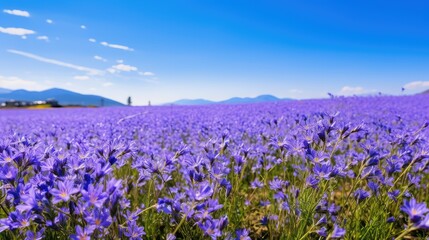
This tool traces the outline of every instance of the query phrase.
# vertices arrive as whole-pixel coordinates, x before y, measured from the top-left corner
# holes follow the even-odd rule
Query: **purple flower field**
[[[36,110],[0,110],[0,239],[255,239],[392,239],[410,238],[423,239],[429,234],[429,191],[427,187],[429,182],[429,95],[397,97],[356,97],[259,104],[180,107],[150,107]]]

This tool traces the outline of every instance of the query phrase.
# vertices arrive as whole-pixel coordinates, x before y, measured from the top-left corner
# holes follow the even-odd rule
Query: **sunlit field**
[[[141,107],[26,110],[0,110],[0,187],[1,191],[0,234],[2,239],[223,239],[373,239],[411,238],[423,239],[427,236],[429,227],[428,191],[429,135],[429,95],[402,97],[355,97],[270,103],[235,105]]]

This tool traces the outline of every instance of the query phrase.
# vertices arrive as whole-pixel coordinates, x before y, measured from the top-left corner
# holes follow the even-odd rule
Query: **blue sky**
[[[265,94],[301,99],[326,97],[328,92],[341,95],[386,93],[391,94],[401,94],[401,88],[405,86],[405,93],[413,94],[429,88],[429,10],[429,3],[424,1],[357,1],[352,4],[348,1],[239,1],[234,0],[192,1],[120,1],[116,0],[88,1],[75,0],[53,1],[4,0],[0,6],[0,87],[15,89],[22,88],[36,90],[58,87],[89,94],[98,94],[123,102],[131,95],[135,104],[164,103],[183,98],[201,98],[220,100],[235,96],[250,97]]]

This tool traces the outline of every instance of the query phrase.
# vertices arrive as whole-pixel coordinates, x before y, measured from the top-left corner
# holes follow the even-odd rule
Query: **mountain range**
[[[204,99],[182,99],[166,105],[200,105],[221,104],[241,104],[254,103],[269,102],[286,101],[290,101],[294,99],[284,98],[278,98],[272,95],[261,95],[253,98],[247,97],[243,98],[237,97],[234,97],[226,100],[218,101],[212,101]]]
[[[65,105],[100,106],[103,100],[103,106],[123,106],[124,104],[107,98],[95,95],[90,95],[82,94],[58,88],[54,88],[42,91],[30,91],[21,89],[19,90],[12,90],[0,88],[0,102],[11,100],[22,101],[44,101],[48,99],[53,99],[57,100],[60,105]]]

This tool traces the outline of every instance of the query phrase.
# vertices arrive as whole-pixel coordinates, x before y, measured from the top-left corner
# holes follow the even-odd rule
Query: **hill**
[[[8,100],[27,101],[41,101],[49,99],[53,99],[57,100],[60,105],[77,105],[90,106],[88,105],[96,106],[100,106],[102,98],[105,106],[123,106],[124,104],[110,99],[95,95],[87,95],[74,92],[62,89],[56,88],[46,90],[42,91],[37,91],[17,90],[6,92],[0,92],[0,103]]]
[[[268,102],[285,101],[289,101],[294,99],[283,98],[285,99],[278,98],[274,96],[270,95],[261,95],[253,98],[247,97],[243,98],[237,97],[234,97],[226,100],[218,101],[212,101],[204,99],[182,99],[169,104],[178,105],[199,105],[220,104],[242,104],[255,103]]]

